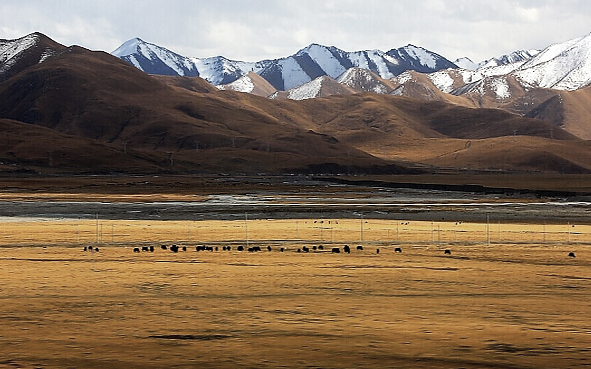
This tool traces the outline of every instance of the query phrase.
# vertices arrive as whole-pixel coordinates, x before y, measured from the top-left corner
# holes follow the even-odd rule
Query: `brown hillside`
[[[564,115],[563,128],[578,137],[585,140],[591,140],[591,87],[586,88],[574,91],[568,91],[560,92],[560,98],[564,107]]]
[[[589,158],[588,145],[567,132],[544,121],[526,118],[497,109],[477,109],[451,105],[441,102],[420,102],[413,99],[367,94],[306,101],[299,105],[306,108],[301,114],[315,117],[320,132],[329,132],[342,141],[384,159],[399,160],[437,167],[450,167],[480,169],[498,169],[578,173],[587,171],[591,168],[587,163]],[[478,149],[471,149],[476,142],[490,142],[494,144],[477,145]]]
[[[434,140],[425,144],[430,150],[421,150],[417,144],[412,148],[401,148],[400,155],[404,155],[410,160],[438,167],[513,171],[518,170],[541,171],[564,173],[591,173],[591,165],[588,158],[591,143],[584,141],[561,141],[538,137],[517,136],[513,137],[503,137],[464,141],[466,140]]]
[[[31,172],[56,173],[64,171],[95,173],[144,173],[149,172],[156,173],[169,171],[167,167],[166,157],[153,153],[139,152],[132,149],[125,153],[121,147],[99,142],[94,140],[67,135],[48,128],[0,118],[0,129],[3,133],[0,137],[0,155],[2,163],[0,169],[0,173],[23,172]]]
[[[437,87],[435,85],[427,75],[413,71],[408,71],[404,74],[411,77],[407,79],[403,79],[405,83],[398,83],[400,77],[392,79],[392,83],[394,83],[395,89],[393,93],[394,95],[407,97],[425,101],[441,101],[464,106],[473,107],[479,106],[479,102],[475,102],[468,98],[463,96],[457,96],[443,92]]]
[[[170,86],[182,88],[192,92],[203,93],[207,93],[214,92],[218,91],[218,89],[203,79],[198,77],[180,77],[174,76],[154,75],[150,76]]]
[[[543,89],[534,89],[529,91],[521,97],[514,99],[509,103],[498,107],[509,110],[526,116],[540,119],[550,123],[554,126],[561,128],[573,135],[581,139],[587,140],[591,139],[591,123],[588,118],[591,114],[591,88],[587,87],[579,90],[571,91],[562,91]]]
[[[164,163],[174,164],[174,170],[189,171],[229,171],[233,172],[300,171],[324,165],[334,168],[370,168],[383,167],[396,171],[401,170],[382,160],[335,140],[331,136],[317,134],[304,127],[279,119],[281,113],[271,114],[266,109],[255,106],[260,101],[264,107],[269,100],[252,96],[243,100],[243,94],[210,90],[200,81],[185,79],[174,81],[168,79],[151,77],[122,61],[105,53],[93,52],[77,47],[71,47],[65,52],[41,64],[27,69],[0,85],[0,117],[50,128],[62,134],[91,139],[120,148],[125,151],[134,150],[165,157]]]
[[[337,138],[346,136],[351,137],[374,135],[382,140],[393,139],[406,140],[420,138],[487,138],[505,136],[512,136],[518,134],[531,136],[550,137],[552,132],[554,139],[576,139],[572,135],[543,121],[521,117],[521,116],[497,109],[478,109],[452,105],[442,102],[423,102],[408,98],[369,94],[347,97],[334,97],[330,99],[317,99],[301,103],[310,119],[317,122],[321,131],[334,133]]]

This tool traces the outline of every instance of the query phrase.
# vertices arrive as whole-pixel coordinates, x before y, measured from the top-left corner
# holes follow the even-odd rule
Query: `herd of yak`
[[[162,245],[159,247],[163,250],[169,250],[174,253],[178,253],[180,251],[186,252],[188,250],[186,246],[178,246],[173,244],[170,247],[166,245]],[[304,246],[297,249],[297,253],[308,253],[311,251],[324,251],[324,247],[321,245],[310,247]],[[241,245],[235,249],[240,252],[246,251],[251,252],[260,252],[263,250],[260,246],[246,247]],[[148,252],[155,252],[155,247],[152,246],[133,247],[133,253]],[[194,250],[198,252],[203,251],[219,251],[219,246],[196,246]],[[99,247],[85,246],[83,251],[94,252],[99,252]],[[344,253],[351,254],[351,247],[347,245],[343,245],[342,252]],[[330,251],[333,253],[341,253],[341,247],[332,247]],[[394,247],[394,253],[402,253],[402,247]],[[232,246],[223,246],[222,251],[232,251]],[[451,250],[445,248],[444,253],[446,255],[451,255]],[[357,251],[363,251],[363,246],[359,244],[356,248]],[[266,250],[270,252],[274,250],[271,246],[267,246]],[[279,252],[284,252],[287,250],[283,247],[279,247]],[[380,249],[376,248],[376,253],[380,254]],[[568,255],[574,257],[574,253],[572,253]]]
[[[170,246],[164,245],[160,247],[163,250],[169,250],[174,253],[178,253],[180,251],[186,252],[188,247],[184,246],[180,247],[174,244]],[[312,249],[306,246],[297,249],[298,254],[302,252],[307,253],[311,251],[324,251],[324,247],[320,245],[318,246],[312,246]],[[246,251],[251,252],[261,252],[262,250],[261,246],[245,247],[241,245],[235,249],[240,252]],[[140,248],[136,247],[132,248],[134,253],[147,252],[154,252],[155,250],[154,246],[144,246]],[[219,246],[196,246],[195,249],[197,252],[204,251],[219,251]],[[95,252],[99,252],[99,247],[85,246],[82,251]],[[350,246],[344,244],[342,252],[350,254],[351,250]],[[341,249],[338,247],[333,247],[330,253],[341,253]],[[402,247],[394,247],[394,253],[402,253]],[[222,251],[232,251],[232,246],[223,246]],[[451,249],[444,249],[444,255],[451,255]],[[567,256],[573,258],[576,257],[574,252],[569,252]],[[363,246],[358,245],[355,250],[363,251]],[[266,250],[270,252],[273,250],[271,246],[267,246]],[[286,251],[284,247],[280,247],[279,251],[282,252]],[[380,249],[376,248],[376,253],[380,254]]]

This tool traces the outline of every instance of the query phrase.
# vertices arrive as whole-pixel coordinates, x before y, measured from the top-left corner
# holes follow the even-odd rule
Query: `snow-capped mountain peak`
[[[158,74],[177,74],[183,76],[191,76],[198,75],[215,85],[231,83],[249,72],[255,72],[264,78],[278,90],[287,90],[302,85],[322,76],[328,76],[335,79],[349,69],[354,67],[368,69],[382,78],[389,79],[410,69],[422,72],[432,72],[443,68],[456,67],[453,63],[442,57],[425,49],[411,45],[385,53],[379,50],[347,52],[333,46],[329,47],[313,43],[290,56],[273,60],[265,60],[253,63],[234,61],[222,57],[206,58],[187,58],[137,38],[127,41],[112,54],[149,73]]]
[[[431,73],[442,69],[457,68],[457,65],[440,55],[423,48],[410,44],[407,46],[391,50],[386,53],[389,56],[400,62],[399,67],[402,67],[403,71],[394,74],[398,75],[407,70],[412,70],[423,73]]]
[[[29,66],[43,62],[48,58],[54,55],[65,47],[55,42],[44,35],[36,32],[14,40],[0,40],[0,81],[10,77],[19,71]]]
[[[138,38],[134,38],[125,42],[110,54],[119,57],[127,56],[135,53],[141,50],[141,46],[146,44],[142,39]]]
[[[348,91],[370,91],[390,94],[395,85],[404,84],[395,78],[409,71],[427,74],[429,80],[443,92],[457,94],[462,92],[485,93],[500,99],[508,99],[513,92],[539,87],[572,90],[591,84],[591,35],[550,46],[543,51],[533,50],[518,50],[508,54],[486,60],[478,64],[467,58],[461,58],[453,62],[429,50],[411,44],[385,52],[378,50],[367,50],[348,52],[335,47],[312,43],[290,56],[272,60],[264,60],[250,63],[230,60],[220,56],[208,58],[188,58],[137,38],[127,41],[112,53],[149,73],[188,76],[200,76],[215,85],[227,85],[222,88],[253,92],[253,78],[240,78],[254,72],[265,80],[273,87],[266,86],[264,90],[290,91],[291,96],[298,98],[319,95],[317,91],[339,90],[328,86],[338,82]],[[328,77],[333,80],[323,79],[319,77]],[[228,84],[240,80],[232,85]]]
[[[470,58],[466,57],[461,57],[463,58],[456,59],[454,62],[458,67],[463,69],[470,70],[474,70],[478,69],[479,65],[471,60]]]
[[[139,38],[134,38],[127,41],[111,53],[123,60],[124,60],[147,73],[163,75],[198,76],[199,74],[197,70],[189,58],[180,55],[160,46],[146,42]]]
[[[539,50],[518,50],[509,54],[503,55],[499,57],[488,59],[478,64],[479,68],[486,68],[499,66],[518,63],[523,63],[529,60],[533,57],[539,53]]]
[[[591,85],[591,34],[586,36],[577,38],[558,44],[554,44],[543,50],[525,63],[517,70],[514,73],[517,79],[526,86],[548,88],[563,90],[574,90]]]
[[[0,73],[5,71],[9,69],[16,61],[22,53],[33,46],[38,42],[39,38],[38,34],[31,34],[16,40],[12,40],[0,41]]]
[[[423,48],[410,44],[400,49],[404,51],[418,61],[423,65],[428,67],[434,69],[436,68],[437,58],[433,53]]]

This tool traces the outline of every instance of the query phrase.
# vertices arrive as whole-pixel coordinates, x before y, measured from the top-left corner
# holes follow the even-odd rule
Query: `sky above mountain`
[[[334,46],[347,51],[378,49],[385,51],[409,44],[418,45],[440,54],[451,60],[466,56],[477,62],[519,49],[541,49],[551,44],[586,35],[591,32],[591,0],[426,0],[418,1],[396,0],[284,0],[169,0],[165,2],[152,0],[3,0],[0,4],[0,39],[13,39],[38,31],[65,45],[79,45],[96,50],[112,51],[129,39],[138,37],[188,57],[206,57],[222,55],[235,60],[254,61],[287,56],[312,43]]]

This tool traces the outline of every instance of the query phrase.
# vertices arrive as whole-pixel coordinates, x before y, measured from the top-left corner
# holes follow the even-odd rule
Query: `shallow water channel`
[[[237,195],[210,195],[199,201],[167,201],[163,202],[117,201],[108,202],[88,201],[0,201],[0,215],[5,221],[11,218],[91,219],[170,220],[241,219],[246,217],[250,219],[339,218],[358,218],[465,221],[484,221],[488,219],[498,221],[553,222],[567,222],[588,223],[591,218],[591,202],[559,198],[519,198],[461,192],[432,191],[405,189],[378,189],[374,192],[339,191],[338,195],[330,196],[326,192],[288,193],[277,193],[269,191]]]

